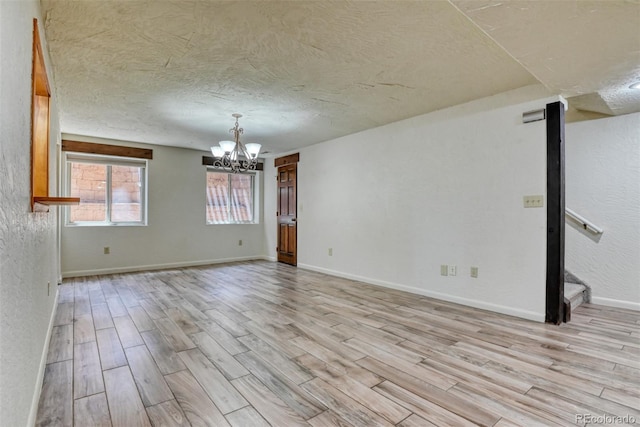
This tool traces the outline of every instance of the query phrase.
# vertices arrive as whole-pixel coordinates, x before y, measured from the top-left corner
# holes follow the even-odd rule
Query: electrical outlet
[[[448,265],[441,265],[441,269],[440,272],[441,276],[448,276]]]
[[[332,248],[328,248],[328,256],[333,256],[333,250]]]
[[[106,254],[110,254],[110,247],[104,247],[103,249],[103,253]]]
[[[451,276],[456,276],[457,272],[457,266],[453,265],[450,265],[449,268],[448,275]]]
[[[470,268],[470,277],[474,278],[478,278],[478,267],[473,266],[471,267]]]
[[[241,246],[243,245],[243,241],[241,239],[238,241],[238,245]]]
[[[544,205],[544,196],[542,195],[530,195],[528,196],[523,196],[523,204],[525,208],[534,208],[543,207]]]

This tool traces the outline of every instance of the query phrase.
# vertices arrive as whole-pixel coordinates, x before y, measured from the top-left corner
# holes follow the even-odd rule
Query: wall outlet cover
[[[528,196],[523,196],[523,206],[526,208],[534,208],[543,207],[544,205],[544,196],[542,195],[526,195]]]
[[[441,267],[440,272],[441,276],[448,276],[448,265],[441,265]]]

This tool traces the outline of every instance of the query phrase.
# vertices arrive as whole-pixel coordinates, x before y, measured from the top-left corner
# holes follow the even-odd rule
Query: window
[[[237,174],[214,171],[207,171],[206,200],[206,218],[207,224],[227,224],[254,223],[254,198],[255,174]]]
[[[80,205],[69,207],[67,215],[67,225],[146,225],[146,161],[135,159],[113,158],[105,156],[88,156],[69,152],[67,156],[67,190],[70,196],[80,198]]]

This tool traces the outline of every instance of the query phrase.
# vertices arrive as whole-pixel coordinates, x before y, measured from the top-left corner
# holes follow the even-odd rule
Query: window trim
[[[251,225],[260,224],[259,215],[259,200],[260,195],[259,191],[260,177],[259,171],[251,171],[237,173],[243,175],[248,175],[252,176],[252,215],[253,219],[250,221],[222,222],[210,222],[207,218],[207,205],[206,205],[208,197],[207,190],[207,175],[209,172],[222,173],[229,175],[233,175],[233,173],[221,168],[210,166],[206,166],[204,185],[205,183],[205,225],[210,226],[222,226],[245,225]],[[228,178],[227,185],[227,193],[231,201],[231,180]],[[228,205],[228,213],[231,208],[231,202]]]
[[[134,158],[93,154],[88,154],[76,152],[64,152],[65,184],[65,190],[66,194],[70,194],[71,186],[71,163],[97,164],[106,166],[106,193],[105,200],[106,208],[104,221],[92,221],[70,222],[70,207],[65,208],[65,214],[64,225],[67,227],[101,227],[148,226],[147,214],[148,210],[148,160],[139,158]],[[140,192],[141,198],[140,206],[141,212],[141,221],[111,222],[112,204],[112,166],[137,167],[142,168],[141,181],[141,188]]]

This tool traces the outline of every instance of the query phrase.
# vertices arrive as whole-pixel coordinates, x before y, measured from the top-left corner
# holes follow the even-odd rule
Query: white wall
[[[523,209],[523,195],[546,195],[546,134],[544,121],[522,125],[521,114],[559,99],[541,97],[539,87],[528,87],[301,149],[298,171],[298,260],[299,266],[540,321],[544,321],[546,254],[546,209]],[[265,212],[275,211],[275,171],[270,161],[265,173]],[[267,213],[265,245],[270,257],[275,256],[275,220]],[[440,277],[440,264],[457,265],[458,273],[455,277]],[[470,278],[470,266],[479,266],[479,278]],[[333,248],[333,256],[328,256],[328,248]]]
[[[65,277],[188,265],[207,264],[217,262],[258,258],[263,256],[263,224],[239,225],[205,225],[205,212],[206,167],[202,165],[202,156],[209,153],[189,149],[140,144],[69,135],[63,135],[68,139],[111,144],[133,146],[153,149],[153,157],[148,166],[148,226],[88,227],[84,226],[68,227],[64,226],[62,230],[62,272]],[[262,194],[261,173],[257,173],[260,177],[257,187],[258,193]],[[110,246],[110,254],[105,255],[103,249]],[[238,240],[243,240],[243,246],[238,245]],[[258,209],[260,220],[262,215]]]
[[[57,208],[48,213],[30,213],[31,86],[33,17],[40,18],[39,1],[0,1],[0,136],[0,424],[4,426],[23,426],[33,422],[42,379],[43,357],[46,353],[47,340],[55,299],[58,275],[56,230]],[[54,92],[51,105],[50,195],[55,195],[55,178],[56,174],[55,145],[59,136],[58,119]],[[55,88],[44,35],[43,20],[39,19],[40,29],[51,89]],[[51,282],[51,294],[47,296],[47,282]]]
[[[604,233],[598,239],[568,221],[566,229],[566,268],[592,288],[592,299],[594,303],[625,307],[640,310],[640,113],[568,124],[566,130],[566,206],[603,229]]]

